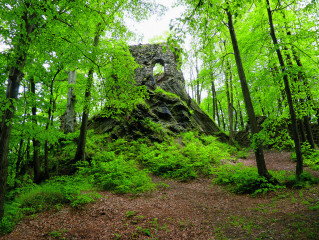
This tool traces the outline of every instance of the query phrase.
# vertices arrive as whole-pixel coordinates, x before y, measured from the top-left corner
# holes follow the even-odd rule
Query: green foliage
[[[119,139],[115,141],[106,143],[105,140],[107,136],[103,139],[103,135],[92,138],[88,141],[94,141],[88,145],[94,145],[93,168],[85,167],[84,171],[88,171],[88,173],[94,175],[94,182],[104,189],[111,190],[117,192],[142,192],[148,189],[150,190],[154,187],[149,184],[150,179],[146,177],[149,171],[156,175],[168,178],[173,178],[185,181],[196,178],[200,175],[209,175],[213,173],[212,164],[217,164],[223,159],[229,159],[237,150],[229,145],[222,143],[212,136],[199,136],[198,133],[186,132],[175,138],[171,137],[166,137],[162,143],[152,142],[147,138],[134,141],[130,141],[123,139]],[[139,170],[138,161],[147,171]],[[153,127],[159,130],[159,125]]]
[[[96,201],[101,196],[94,192],[87,192],[92,190],[92,186],[88,181],[88,179],[78,175],[74,176],[67,176],[57,177],[40,185],[31,184],[27,185],[16,191],[19,195],[14,201],[8,202],[5,206],[5,215],[0,224],[0,235],[9,233],[23,215],[27,215],[39,213],[39,212],[51,209],[58,209],[65,204],[69,204],[75,208],[79,208],[88,203]]]
[[[303,158],[304,166],[308,166],[314,170],[319,170],[319,151],[317,150],[311,149],[311,146],[306,142],[307,143],[303,143],[301,147],[302,153]],[[294,151],[292,154],[292,159],[296,161],[296,154]]]
[[[157,86],[157,87],[154,92],[158,94],[164,94],[170,98],[175,99],[179,99],[181,98],[177,95],[173,93],[169,92],[166,91],[161,88],[162,87]]]
[[[265,177],[259,177],[256,167],[246,167],[241,163],[233,165],[228,164],[219,166],[218,168],[214,169],[214,173],[216,176],[213,181],[213,184],[227,185],[232,192],[242,194],[251,194],[254,196],[261,193],[265,194],[270,191],[275,191],[278,189],[284,188],[284,186],[280,184],[274,179],[267,180]],[[281,171],[282,172],[272,172],[273,176],[278,180],[284,178],[285,172]]]
[[[206,175],[210,175],[213,171],[212,164],[218,164],[221,159],[225,159],[230,157],[230,152],[234,150],[227,145],[220,142],[213,136],[203,136],[199,138],[197,134],[190,132],[184,133],[180,136],[181,143],[177,140],[171,140],[171,142],[156,143],[152,146],[148,146],[145,144],[140,144],[140,149],[141,153],[137,156],[138,160],[142,162],[144,166],[156,175],[165,177],[178,179],[184,181],[191,179],[197,178],[199,174]]]
[[[93,176],[93,183],[98,186],[102,189],[112,191],[116,193],[140,193],[152,190],[155,188],[155,184],[153,183],[146,170],[140,170],[136,162],[132,160],[125,160],[123,156],[121,154],[115,158],[111,160],[108,158],[98,160],[100,161],[95,161],[92,168],[83,169]]]
[[[146,119],[142,120],[143,126],[148,129],[155,133],[160,140],[163,140],[167,138],[168,137],[168,133],[167,131],[163,129],[162,125],[153,121],[149,118],[144,118]]]
[[[245,149],[238,151],[236,158],[237,156],[237,160],[238,158],[245,159],[249,156],[250,153],[248,148],[246,149]]]
[[[95,201],[98,196],[97,194],[82,193],[82,191],[87,191],[92,189],[92,187],[85,178],[78,176],[68,177],[67,175],[62,177],[58,177],[40,185],[33,185],[23,189],[21,194],[18,198],[17,201],[20,205],[23,213],[28,214],[32,214],[51,209],[56,208],[64,204],[70,204],[74,207],[77,207],[86,203]],[[82,196],[80,195],[85,194]]]
[[[61,230],[54,230],[49,233],[50,236],[54,238],[59,238],[63,235],[62,234],[67,232],[68,231],[63,229]],[[63,237],[62,239],[64,239]]]
[[[273,120],[270,116],[263,122],[262,127],[263,127],[262,131],[258,134],[260,135],[264,145],[280,150],[284,149],[289,150],[293,149],[294,145],[294,143],[289,134],[288,129],[287,122],[287,118],[283,117],[277,117]]]
[[[287,187],[298,188],[307,188],[312,184],[318,184],[319,182],[319,178],[313,177],[310,172],[305,172],[298,176],[294,176],[292,175],[287,177],[285,184]]]
[[[10,233],[13,229],[19,220],[21,219],[22,215],[20,207],[20,204],[16,202],[7,202],[5,205],[5,214],[3,218],[1,219],[0,224],[0,236],[3,235]]]

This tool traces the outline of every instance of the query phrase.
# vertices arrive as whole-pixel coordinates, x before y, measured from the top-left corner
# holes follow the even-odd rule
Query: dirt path
[[[107,192],[102,192],[102,198],[94,204],[87,205],[83,210],[75,210],[67,206],[58,211],[52,211],[25,218],[15,229],[11,234],[0,238],[2,240],[9,239],[26,240],[37,239],[137,239],[237,239],[319,239],[319,213],[308,208],[319,201],[319,186],[314,186],[306,190],[285,190],[254,198],[247,195],[235,195],[228,192],[222,186],[211,186],[211,179],[200,179],[187,183],[165,180],[154,178],[155,182],[163,182],[170,187],[163,185],[162,189],[155,192],[137,197],[132,195],[118,195]],[[290,153],[266,152],[266,159],[268,168],[275,169],[294,170],[294,164],[290,159]],[[254,159],[251,155],[248,159],[241,161],[248,165],[253,164]]]

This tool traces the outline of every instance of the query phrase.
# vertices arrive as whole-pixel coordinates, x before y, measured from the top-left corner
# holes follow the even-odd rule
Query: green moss
[[[177,95],[173,93],[169,92],[166,91],[161,88],[162,87],[157,86],[157,87],[154,92],[157,94],[164,94],[170,98],[173,99],[179,99],[180,101],[180,97]]]

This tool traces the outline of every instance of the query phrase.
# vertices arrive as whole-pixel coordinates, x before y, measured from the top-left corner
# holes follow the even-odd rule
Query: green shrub
[[[155,185],[152,180],[149,176],[147,171],[139,169],[136,162],[132,160],[126,161],[121,154],[120,156],[111,161],[104,162],[102,158],[99,162],[95,162],[93,168],[88,170],[93,176],[93,180],[94,184],[98,186],[104,190],[109,190],[118,193],[140,193],[144,192],[149,191],[155,188]]]
[[[312,169],[315,170],[319,170],[319,151],[317,150],[311,149],[310,145],[307,143],[303,143],[301,147],[303,159],[304,166],[308,166]],[[292,154],[292,159],[296,161],[296,154],[294,151]]]
[[[65,204],[77,205],[76,204],[79,200],[82,191],[92,190],[92,186],[88,182],[88,180],[82,177],[78,176],[62,176],[48,181],[40,185],[34,185],[28,188],[23,189],[21,194],[17,200],[17,201],[21,206],[23,213],[28,214],[32,214],[46,210],[52,209],[58,206]],[[96,198],[91,197],[90,201],[94,201]],[[87,199],[86,202],[90,202]]]
[[[213,174],[213,169],[212,164],[218,164],[220,160],[230,158],[230,152],[234,150],[226,144],[220,143],[214,136],[204,136],[200,138],[195,133],[189,132],[181,134],[180,138],[182,139],[182,147],[179,142],[172,138],[170,142],[156,143],[151,147],[146,144],[140,144],[140,152],[137,158],[143,165],[156,175],[164,177],[178,179],[184,181],[191,179],[197,178],[199,174],[207,176]]]
[[[312,174],[308,172],[304,172],[298,177],[294,175],[288,176],[286,180],[285,179],[285,184],[287,187],[300,188],[306,188],[310,186],[312,184],[318,184],[319,182],[319,178],[316,178],[311,175]]]
[[[133,164],[133,170],[136,165],[136,161],[140,163],[149,171],[159,176],[177,179],[184,181],[196,178],[200,175],[212,175],[212,164],[218,164],[221,160],[230,158],[231,154],[234,154],[237,150],[229,145],[222,143],[212,136],[201,136],[197,133],[192,132],[188,132],[182,134],[176,138],[166,136],[166,140],[160,143],[152,142],[147,138],[134,141],[129,141],[125,139],[121,139],[102,145],[100,140],[96,142],[95,149],[103,149],[97,150],[92,158],[95,165],[92,174],[95,175],[95,184],[102,186],[100,183],[104,182],[106,187],[102,189],[111,189],[116,192],[113,179],[119,179],[120,173],[107,174],[107,178],[104,173],[114,165],[113,161],[119,161],[125,165]],[[127,172],[126,168],[122,168],[115,171],[122,171]],[[120,181],[116,186],[122,185]],[[103,139],[103,137],[99,137],[98,139]]]
[[[58,208],[62,205],[69,204],[73,207],[79,208],[85,204],[95,201],[101,196],[99,194],[90,192],[82,192],[85,191],[91,191],[92,187],[87,178],[77,175],[72,176],[67,176],[57,177],[45,182],[40,185],[30,184],[21,188],[16,191],[19,195],[14,201],[10,202],[5,205],[5,214],[0,224],[0,234],[6,234],[12,231],[13,228],[21,217],[24,215],[34,214],[43,211],[51,209]]]
[[[0,222],[0,236],[3,235],[10,233],[13,229],[19,220],[21,219],[22,215],[20,208],[20,204],[19,204],[16,202],[9,202],[5,204],[5,214],[1,221]]]
[[[278,184],[277,179],[283,179],[284,175],[285,175],[285,171],[277,172],[272,172],[272,174],[275,178],[268,180],[264,177],[259,177],[256,167],[247,167],[240,163],[237,164],[233,165],[228,164],[220,166],[214,170],[216,176],[213,180],[213,184],[227,185],[232,192],[240,194],[251,194],[254,196],[260,193],[264,194],[270,191],[276,191],[277,189],[284,188],[284,185]]]

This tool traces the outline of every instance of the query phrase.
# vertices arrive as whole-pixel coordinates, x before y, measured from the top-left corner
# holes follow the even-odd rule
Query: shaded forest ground
[[[211,179],[199,179],[186,183],[170,180],[165,180],[154,177],[154,181],[163,185],[160,189],[154,192],[137,196],[128,194],[120,195],[107,192],[100,192],[102,198],[96,202],[85,206],[82,210],[69,207],[63,207],[58,211],[50,211],[27,217],[19,223],[11,234],[0,238],[1,240],[14,239],[130,239],[319,239],[319,213],[314,206],[318,206],[319,196],[319,185],[312,186],[307,189],[286,189],[255,197],[248,195],[236,195],[227,191],[225,187],[211,185]],[[266,162],[269,169],[278,170],[294,171],[295,163],[291,160],[289,152],[278,152],[270,151],[265,153]],[[252,153],[247,159],[238,159],[246,165],[256,164]],[[318,172],[313,172],[318,176]]]

